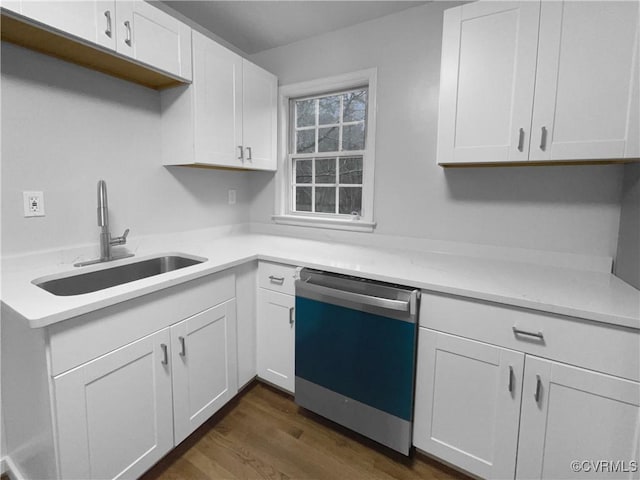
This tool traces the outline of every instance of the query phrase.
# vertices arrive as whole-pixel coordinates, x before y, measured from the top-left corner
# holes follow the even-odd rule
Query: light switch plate
[[[24,217],[38,217],[45,216],[44,201],[44,196],[42,191],[23,191],[23,199]]]
[[[229,205],[233,205],[236,204],[236,190],[234,189],[229,189],[228,192],[228,203]]]

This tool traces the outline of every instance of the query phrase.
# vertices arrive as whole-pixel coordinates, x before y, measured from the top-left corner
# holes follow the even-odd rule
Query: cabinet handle
[[[521,152],[523,151],[524,143],[524,130],[525,129],[521,128],[519,130],[519,137],[517,149]]]
[[[111,38],[112,36],[112,27],[111,12],[108,10],[104,12],[104,14],[106,18],[107,26],[105,31],[105,35]]]
[[[126,33],[127,35],[124,41],[128,46],[131,46],[132,44],[131,33],[131,26],[129,21],[128,20],[123,22],[126,30]]]
[[[252,147],[246,147],[246,148],[248,152],[247,160],[251,161],[252,159]]]
[[[294,323],[294,313],[295,307],[290,307],[289,310],[289,321],[290,325],[293,325]]]
[[[244,151],[243,146],[239,145],[237,148],[239,149],[239,157],[238,155],[237,159],[242,160],[244,160]]]
[[[531,332],[523,330],[518,329],[515,325],[512,328],[514,335],[518,336],[519,335],[537,338],[538,339],[544,342],[544,338],[543,333],[542,331],[535,332]]]
[[[508,391],[511,393],[513,393],[514,381],[514,374],[513,367],[511,366],[509,366],[509,374],[508,387]]]
[[[536,375],[536,388],[534,396],[536,403],[539,403],[541,398],[542,383],[541,379],[539,375]]]
[[[546,150],[547,136],[547,130],[545,126],[542,126],[541,129],[541,139],[540,148],[543,152],[544,151]]]
[[[270,278],[271,283],[275,283],[281,285],[284,283],[285,278],[283,277],[277,277],[272,275],[268,277]]]
[[[183,336],[179,336],[178,339],[180,343],[181,347],[181,351],[180,351],[179,355],[184,357],[186,354],[185,338]]]
[[[163,352],[163,360],[160,362],[164,365],[168,365],[168,360],[169,362],[168,355],[168,349],[166,344],[162,343],[161,346],[161,348]]]

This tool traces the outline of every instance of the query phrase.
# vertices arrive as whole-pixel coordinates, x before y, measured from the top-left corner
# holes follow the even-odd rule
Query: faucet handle
[[[127,228],[124,232],[122,236],[118,237],[113,237],[115,238],[110,239],[110,244],[114,246],[118,245],[122,245],[126,244],[126,240],[130,230]]]

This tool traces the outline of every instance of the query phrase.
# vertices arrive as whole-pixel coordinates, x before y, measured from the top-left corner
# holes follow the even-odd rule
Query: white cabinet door
[[[444,15],[437,158],[439,163],[523,161],[528,159],[532,107],[533,101],[540,3],[526,2],[476,2],[446,11]]]
[[[116,51],[121,54],[178,77],[188,80],[192,80],[191,37],[191,28],[178,20],[142,0],[118,1],[117,6],[117,42]]]
[[[194,61],[194,81],[195,95],[194,99],[195,151],[197,163],[209,164],[242,168],[243,164],[242,137],[242,58],[234,53],[194,30],[193,35]]]
[[[524,378],[521,421],[518,454],[517,478],[524,479],[639,478],[639,472],[631,473],[631,461],[640,462],[640,384],[619,378],[527,355]],[[600,460],[625,462],[627,472],[596,471],[594,463]],[[581,472],[574,472],[571,466],[574,461],[580,462]]]
[[[71,479],[103,478],[137,478],[173,447],[172,402],[170,352],[170,335],[168,329],[164,329],[85,364],[53,379],[55,394],[55,410],[61,478]]]
[[[513,478],[515,472],[524,354],[486,344],[420,328],[419,333],[418,360],[416,383],[414,428],[414,445],[424,451],[483,478]]]
[[[636,128],[630,129],[630,121],[640,108],[637,102],[632,103],[633,87],[637,88],[638,76],[632,81],[632,72],[638,68],[638,49],[639,5],[638,1],[543,1],[541,9],[540,34],[530,160],[602,159],[623,158],[634,145],[636,152],[640,134]]]
[[[237,393],[236,319],[235,300],[231,300],[222,304],[204,311],[171,327],[175,441],[176,445],[182,441]]]
[[[268,170],[276,170],[277,166],[276,152],[277,118],[277,77],[250,62],[243,59],[243,137],[245,168]]]
[[[290,392],[294,392],[295,376],[294,368],[295,364],[295,330],[294,326],[295,318],[294,314],[295,300],[294,296],[259,288],[258,292],[257,337],[257,364],[259,377]]]
[[[22,1],[21,13],[27,17],[66,33],[110,49],[115,49],[116,44],[115,21],[115,0],[88,0],[84,1]]]

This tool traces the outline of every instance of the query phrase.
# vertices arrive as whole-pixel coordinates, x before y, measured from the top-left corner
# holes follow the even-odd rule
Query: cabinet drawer
[[[431,292],[423,292],[421,302],[420,325],[431,329],[464,337],[602,372],[636,381],[640,380],[640,332],[637,330],[527,309]]]
[[[295,277],[296,267],[294,266],[275,263],[265,262],[259,262],[258,275],[258,283],[259,287],[291,295],[295,295]]]
[[[49,348],[51,359],[51,374],[54,376],[114,350],[122,346],[235,297],[235,274],[227,272],[222,272],[187,282],[83,315],[54,324],[48,328]]]

